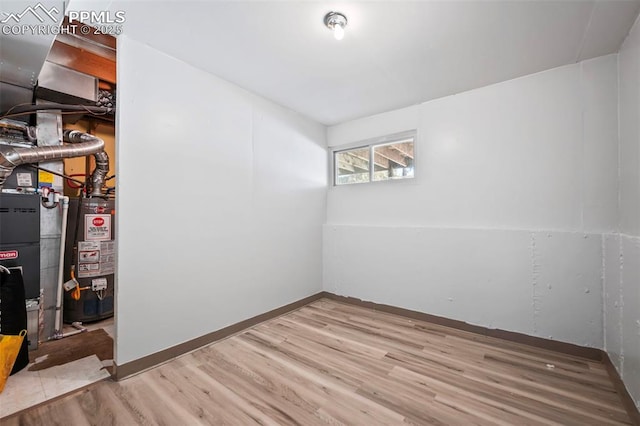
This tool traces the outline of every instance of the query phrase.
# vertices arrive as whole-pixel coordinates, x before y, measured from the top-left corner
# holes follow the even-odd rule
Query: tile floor
[[[113,360],[100,361],[97,356],[93,355],[65,364],[38,371],[28,371],[28,367],[9,377],[3,391],[0,395],[0,418],[85,386],[111,376],[104,367],[112,366]],[[114,320],[112,318],[103,321],[87,325],[88,330],[103,328],[113,339],[114,335]],[[73,328],[65,326],[65,332],[73,330]]]

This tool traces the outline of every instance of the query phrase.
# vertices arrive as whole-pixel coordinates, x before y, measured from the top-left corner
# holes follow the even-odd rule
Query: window
[[[368,147],[336,152],[335,153],[336,185],[370,182],[370,151]]]
[[[412,131],[371,140],[365,145],[350,149],[334,151],[334,185],[340,185],[412,178],[414,177],[414,148],[416,133]]]

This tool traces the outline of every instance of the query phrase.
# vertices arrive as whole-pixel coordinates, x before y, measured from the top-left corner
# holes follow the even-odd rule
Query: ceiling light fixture
[[[341,13],[332,11],[326,14],[324,18],[324,22],[327,27],[333,31],[336,40],[341,40],[344,36],[344,29],[347,24],[347,20],[346,16]]]

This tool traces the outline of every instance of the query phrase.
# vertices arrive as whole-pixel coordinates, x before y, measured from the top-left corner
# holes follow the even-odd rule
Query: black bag
[[[19,335],[22,330],[27,330],[27,318],[24,283],[21,269],[17,268],[10,268],[10,274],[4,273],[0,270],[0,333],[6,335]],[[28,347],[27,335],[23,340],[22,345],[11,372],[11,376],[21,370],[29,364]]]

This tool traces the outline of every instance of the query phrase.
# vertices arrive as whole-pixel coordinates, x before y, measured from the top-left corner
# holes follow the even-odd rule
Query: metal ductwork
[[[0,36],[0,93],[0,110],[26,102],[31,102],[33,90],[53,44],[64,18],[65,2],[60,0],[44,0],[40,2],[3,1],[0,4],[0,16],[3,20]]]
[[[5,120],[0,120],[0,128],[3,128],[11,130],[16,130],[22,132],[25,136],[28,141],[34,143],[37,141],[36,131],[35,127],[28,126],[27,124],[21,122]]]
[[[43,1],[34,6],[28,2],[10,1],[0,1],[0,15],[3,20],[2,25],[3,29],[0,33],[0,80],[16,86],[31,89],[35,86],[48,54],[63,22],[65,7],[65,2],[60,0],[50,1]]]
[[[101,196],[103,186],[109,167],[108,155],[104,151],[104,140],[89,134],[74,130],[65,130],[62,139],[70,145],[31,147],[13,147],[9,145],[0,145],[0,190],[5,181],[18,165],[83,156],[94,155],[96,162],[96,167],[92,175],[92,196]]]
[[[95,196],[102,196],[102,188],[104,185],[109,168],[109,159],[108,155],[104,150],[104,141],[98,137],[78,131],[72,130],[66,130],[63,134],[63,141],[79,145],[72,145],[71,148],[82,148],[82,147],[92,143],[99,143],[101,147],[99,151],[93,153],[96,165],[91,177],[92,185],[92,190],[90,195]],[[72,157],[88,155],[89,154],[73,155]]]

